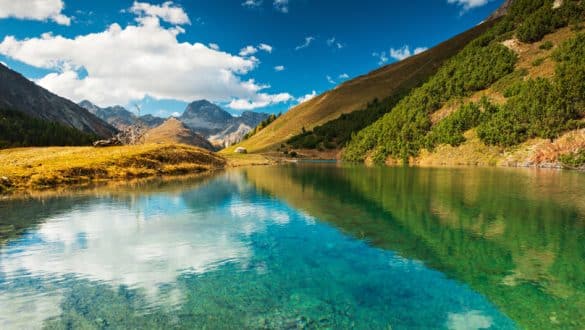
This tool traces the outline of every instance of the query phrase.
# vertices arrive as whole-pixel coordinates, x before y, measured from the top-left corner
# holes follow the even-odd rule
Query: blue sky
[[[503,0],[420,0],[398,1],[364,0],[252,0],[176,1],[76,0],[0,0],[0,61],[52,91],[75,101],[87,99],[101,106],[120,104],[129,107],[139,103],[146,113],[164,116],[182,112],[188,101],[203,98],[214,101],[235,115],[244,110],[271,112],[285,111],[304,99],[332,88],[337,84],[430,47],[478,24],[501,4]]]

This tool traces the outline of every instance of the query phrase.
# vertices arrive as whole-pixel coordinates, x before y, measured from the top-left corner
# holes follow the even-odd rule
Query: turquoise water
[[[456,329],[579,328],[583,320],[576,310],[583,305],[584,268],[583,229],[583,201],[579,185],[585,178],[574,174],[472,170],[376,169],[313,164],[284,167],[266,167],[229,171],[210,178],[166,183],[160,182],[124,188],[100,189],[60,196],[0,201],[0,328],[233,328],[430,329],[441,328]],[[564,198],[555,200],[561,188]]]

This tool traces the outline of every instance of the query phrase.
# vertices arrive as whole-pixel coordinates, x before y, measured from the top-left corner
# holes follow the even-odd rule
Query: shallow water
[[[0,201],[0,328],[273,328],[394,329],[447,328],[452,329],[585,328],[585,197],[585,175],[571,172],[489,169],[435,169],[369,168],[328,164],[303,164],[287,166],[238,169],[209,178],[169,183],[154,183],[128,188],[94,190],[64,196]]]

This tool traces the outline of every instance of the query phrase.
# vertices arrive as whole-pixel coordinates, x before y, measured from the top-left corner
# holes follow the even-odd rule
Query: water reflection
[[[348,166],[306,166],[286,168],[273,168],[269,171],[247,170],[247,177],[260,188],[317,217],[333,224],[353,236],[369,240],[373,245],[396,251],[408,258],[423,260],[426,264],[468,284],[491,300],[504,312],[525,328],[585,328],[585,239],[585,177],[582,173],[567,172],[490,169],[443,169],[365,168]]]
[[[301,166],[252,168],[228,172],[212,178],[79,193],[61,197],[0,202],[0,328],[62,327],[77,328],[205,328],[402,328],[441,327],[453,329],[512,328],[584,328],[584,317],[579,311],[585,308],[584,177],[574,173],[464,169],[452,170],[353,167],[315,164]]]

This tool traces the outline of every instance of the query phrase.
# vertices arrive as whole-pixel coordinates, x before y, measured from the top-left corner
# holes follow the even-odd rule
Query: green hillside
[[[91,135],[61,124],[33,118],[21,112],[0,109],[0,148],[34,146],[65,146],[90,145],[92,141],[98,139],[98,136]]]
[[[534,138],[555,139],[565,132],[584,127],[585,103],[585,36],[581,31],[585,13],[584,1],[566,0],[558,7],[558,3],[551,0],[518,0],[512,3],[509,13],[492,28],[469,44],[459,53],[443,65],[433,77],[420,87],[413,90],[385,115],[374,123],[353,136],[344,152],[344,159],[355,161],[371,160],[375,162],[384,162],[390,159],[407,161],[418,156],[423,149],[432,152],[438,145],[448,145],[456,147],[466,142],[465,132],[473,129],[483,145],[510,148]],[[554,71],[550,77],[529,74],[530,69],[518,67],[528,53],[519,56],[512,45],[539,43],[546,35],[569,25],[572,30],[571,38],[556,47],[548,42],[540,45],[541,52],[551,56],[534,59],[532,66],[536,68],[546,60],[554,61]],[[493,89],[497,85],[504,98],[503,102],[497,102],[489,98],[490,94],[480,100],[461,103],[460,107],[439,121],[433,122],[433,115],[450,102],[468,99],[477,92]]]
[[[456,54],[472,40],[483,34],[487,30],[494,25],[495,21],[490,20],[452,38],[436,46],[429,50],[401,61],[383,67],[348,81],[310,100],[296,106],[256,133],[248,139],[235,146],[225,149],[223,153],[231,153],[237,147],[245,147],[250,152],[259,152],[272,151],[293,137],[314,130],[320,132],[316,127],[327,125],[323,130],[341,135],[328,137],[327,141],[336,145],[343,145],[350,138],[352,132],[356,132],[372,123],[391,108],[391,104],[387,103],[423,83],[447,60]],[[388,106],[381,107],[373,101],[377,99]],[[319,142],[324,142],[323,134],[320,134]],[[361,109],[362,113],[353,113]],[[334,120],[332,124],[326,124]]]

